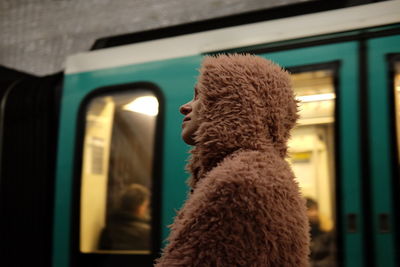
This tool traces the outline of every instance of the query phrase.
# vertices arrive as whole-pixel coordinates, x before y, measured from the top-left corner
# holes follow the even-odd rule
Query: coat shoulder
[[[300,197],[298,187],[294,186],[292,177],[281,172],[287,169],[282,161],[256,151],[238,153],[225,159],[198,182],[194,191],[186,202],[171,228],[170,243],[164,251],[164,255],[157,266],[303,266],[307,266],[309,249],[308,222],[305,213],[305,204]]]
[[[263,208],[274,209],[277,207],[285,206],[285,213],[289,210],[294,211],[303,220],[305,220],[305,201],[300,192],[300,188],[288,163],[280,157],[275,155],[256,151],[244,151],[235,155],[228,157],[206,175],[203,179],[199,181],[194,193],[193,198],[199,200],[194,203],[201,203],[200,199],[204,198],[211,199],[217,199],[217,196],[222,197],[223,201],[239,201],[245,207],[249,207],[255,203],[262,203]],[[278,208],[277,212],[281,212]]]

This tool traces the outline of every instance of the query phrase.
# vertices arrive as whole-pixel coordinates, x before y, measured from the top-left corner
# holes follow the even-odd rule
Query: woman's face
[[[182,127],[182,131],[181,135],[184,142],[190,145],[195,145],[194,137],[194,133],[195,133],[199,126],[198,116],[199,98],[198,93],[196,87],[195,89],[195,95],[193,99],[189,102],[181,106],[179,110],[185,116],[183,120]]]

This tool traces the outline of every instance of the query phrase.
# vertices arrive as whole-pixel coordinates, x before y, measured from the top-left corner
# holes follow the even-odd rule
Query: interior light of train
[[[158,110],[159,104],[157,98],[153,96],[143,96],[137,98],[128,104],[127,104],[122,108],[125,110],[140,113],[151,116],[155,116],[158,114]]]
[[[323,101],[335,99],[335,94],[333,93],[327,93],[323,94],[319,94],[309,95],[300,96],[296,97],[296,99],[302,102],[310,102]]]

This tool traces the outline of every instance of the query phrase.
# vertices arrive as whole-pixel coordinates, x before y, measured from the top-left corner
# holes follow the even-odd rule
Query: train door
[[[366,78],[368,87],[368,113],[369,123],[368,127],[369,147],[369,160],[368,169],[370,176],[371,210],[371,234],[373,245],[375,266],[397,266],[399,253],[399,235],[398,231],[399,215],[399,199],[400,135],[400,35],[369,39],[366,43]]]
[[[358,66],[358,42],[349,42],[345,43],[321,45],[270,53],[259,51],[261,55],[276,62],[291,71],[293,87],[299,101],[301,117],[289,143],[290,161],[303,193],[307,200],[308,213],[311,224],[312,241],[311,246],[311,260],[316,264],[328,264],[325,266],[365,266],[364,234],[362,194],[362,183],[360,131],[360,100]]]
[[[57,165],[53,249],[53,266],[61,267],[74,266],[152,266],[160,250],[162,240],[167,234],[167,226],[175,215],[174,210],[180,206],[185,195],[185,176],[184,169],[186,145],[179,141],[180,122],[178,109],[180,105],[191,98],[201,56],[169,60],[88,71],[78,71],[66,74],[63,92]],[[85,60],[92,60],[90,52]]]

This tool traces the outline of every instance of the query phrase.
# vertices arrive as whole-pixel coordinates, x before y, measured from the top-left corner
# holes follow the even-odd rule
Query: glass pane
[[[80,251],[84,253],[122,253],[151,254],[151,204],[153,144],[154,140],[156,118],[158,113],[158,100],[152,93],[146,90],[133,90],[129,92],[118,93],[100,96],[92,99],[87,108],[83,154],[80,213]]]
[[[334,116],[335,102],[334,72],[330,70],[320,70],[316,71],[304,72],[292,74],[293,87],[300,104],[300,118],[297,126],[292,132],[292,137],[289,143],[290,162],[300,185],[303,194],[307,201],[308,214],[311,227],[311,266],[336,266],[335,214],[335,157],[334,144],[335,140],[334,133],[335,120]]]
[[[394,89],[395,109],[396,128],[397,136],[397,148],[399,164],[400,167],[400,62],[395,62],[394,67],[394,76],[395,74],[394,81]]]

